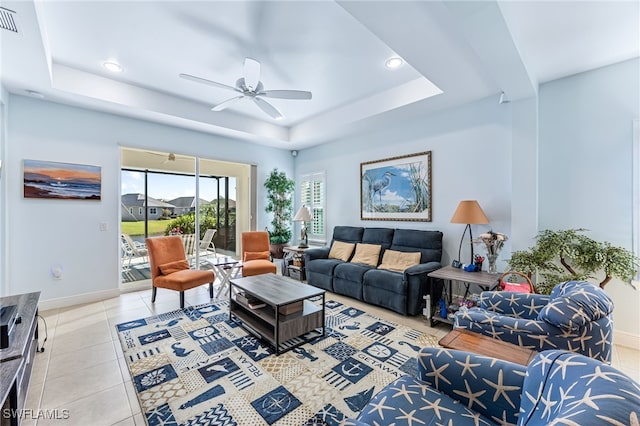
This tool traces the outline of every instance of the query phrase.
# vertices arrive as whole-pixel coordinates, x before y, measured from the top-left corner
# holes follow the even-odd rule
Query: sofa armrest
[[[309,262],[316,259],[327,259],[330,251],[330,247],[320,247],[316,248],[309,249],[304,252],[305,262]]]
[[[428,347],[420,350],[418,354],[418,379],[459,401],[464,405],[480,413],[488,418],[505,419],[510,423],[517,424],[517,416],[521,401],[521,393],[526,373],[526,367],[513,363],[462,351]]]
[[[407,304],[406,315],[416,315],[420,313],[424,303],[423,297],[428,291],[429,278],[427,274],[434,270],[439,269],[442,265],[438,262],[427,262],[429,263],[419,264],[406,269],[403,273],[403,278],[407,285]]]
[[[404,271],[404,275],[416,275],[427,274],[433,271],[441,268],[442,266],[440,262],[428,262],[412,266]]]
[[[479,307],[485,310],[490,311],[509,316],[514,316],[514,312],[522,312],[519,315],[520,318],[537,319],[540,312],[549,302],[549,295],[532,294],[502,291],[489,291],[487,292],[482,292]]]

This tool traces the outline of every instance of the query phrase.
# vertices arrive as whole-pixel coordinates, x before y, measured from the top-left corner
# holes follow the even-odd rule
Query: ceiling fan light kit
[[[178,74],[181,78],[198,83],[207,84],[216,87],[234,91],[241,94],[223,101],[210,109],[214,112],[221,111],[230,107],[243,99],[248,98],[252,100],[260,109],[272,118],[276,120],[280,120],[284,118],[283,114],[274,106],[262,97],[295,100],[307,100],[312,99],[312,93],[308,91],[292,90],[264,90],[263,84],[260,80],[260,75],[261,67],[260,62],[252,58],[247,57],[244,61],[244,75],[236,81],[235,87],[214,81],[184,73]]]

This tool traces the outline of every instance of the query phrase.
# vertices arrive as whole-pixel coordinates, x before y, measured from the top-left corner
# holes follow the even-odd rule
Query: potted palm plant
[[[271,171],[263,186],[267,189],[267,198],[268,202],[265,210],[269,213],[273,213],[272,229],[268,229],[271,247],[271,255],[275,258],[279,259],[283,257],[283,249],[291,238],[291,228],[292,210],[293,202],[292,197],[295,187],[295,182],[287,177],[285,173],[276,168]]]

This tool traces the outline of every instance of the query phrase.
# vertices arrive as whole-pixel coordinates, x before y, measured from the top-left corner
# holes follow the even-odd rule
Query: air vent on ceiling
[[[11,10],[7,9],[3,7],[0,7],[0,28],[17,33],[18,33],[18,30],[15,18],[15,12]]]

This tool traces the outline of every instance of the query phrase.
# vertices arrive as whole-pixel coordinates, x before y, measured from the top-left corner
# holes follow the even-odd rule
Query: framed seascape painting
[[[360,168],[361,190],[361,220],[367,220],[428,221],[432,221],[431,182],[431,151],[374,161],[361,163]]]
[[[101,168],[97,166],[30,160],[25,159],[23,164],[24,188],[24,198],[68,199],[79,200],[101,200]]]

